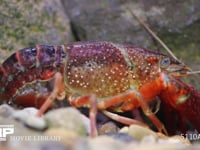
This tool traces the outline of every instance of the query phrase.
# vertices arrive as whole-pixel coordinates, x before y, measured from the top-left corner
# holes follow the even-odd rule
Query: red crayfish
[[[95,117],[96,111],[95,106],[98,110],[102,110],[105,114],[114,119],[127,124],[137,123],[144,126],[144,123],[131,119],[118,116],[107,111],[120,112],[129,111],[141,107],[144,113],[153,123],[159,131],[167,133],[163,125],[151,111],[149,107],[148,103],[158,97],[168,105],[185,117],[200,131],[200,94],[194,89],[180,80],[179,76],[185,75],[189,71],[188,67],[169,57],[159,52],[155,52],[150,50],[126,44],[122,45],[108,42],[78,42],[72,44],[60,46],[50,46],[38,45],[35,47],[22,49],[13,54],[3,62],[0,68],[0,101],[7,101],[15,97],[18,90],[28,83],[31,83],[37,80],[45,81],[54,78],[54,88],[40,109],[38,115],[43,114],[55,99],[63,99],[67,97],[72,106],[79,107],[91,107],[90,115],[92,127],[92,134],[95,135]],[[15,99],[11,101],[15,104]]]

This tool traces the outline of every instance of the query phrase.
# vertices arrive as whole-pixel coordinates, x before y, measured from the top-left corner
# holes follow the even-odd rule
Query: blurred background
[[[118,43],[129,43],[160,51],[167,53],[160,45],[138,22],[135,17],[131,15],[130,11],[127,6],[136,14],[147,23],[152,30],[157,33],[160,38],[170,47],[177,57],[194,70],[200,70],[200,4],[199,0],[145,0],[83,0],[14,0],[10,1],[6,0],[0,0],[0,58],[1,62],[14,51],[37,44],[42,44],[55,45],[66,44],[75,41],[110,41]],[[199,77],[192,76],[185,78],[197,88],[200,89],[200,82]]]

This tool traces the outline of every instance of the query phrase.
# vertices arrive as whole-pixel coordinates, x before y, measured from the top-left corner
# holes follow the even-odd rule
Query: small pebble
[[[37,113],[38,111],[39,110],[33,107],[28,107],[26,108],[25,108],[21,111],[24,111],[31,115],[34,115],[34,117]]]
[[[130,135],[134,138],[140,141],[146,136],[151,135],[156,139],[158,138],[158,137],[157,133],[148,128],[137,125],[131,125],[131,126],[127,128],[127,127],[121,129],[120,132],[124,133],[128,133]]]
[[[116,125],[116,124],[110,121],[111,122],[108,122],[102,125],[98,128],[98,134],[101,135],[109,133],[114,133],[118,132],[119,129]]]
[[[158,143],[165,143],[174,144],[178,144],[191,145],[190,141],[188,139],[178,135],[175,135],[175,136],[164,138],[162,138],[158,139]]]
[[[44,117],[47,122],[49,127],[52,128],[66,128],[67,130],[71,130],[79,134],[80,135],[87,135],[87,130],[86,123],[84,123],[84,120],[82,115],[77,109],[70,107],[68,108],[63,108],[57,109],[47,112],[44,116]]]
[[[0,116],[4,118],[6,118],[12,116],[12,115],[15,111],[11,106],[6,104],[2,104],[1,106],[0,104]]]
[[[45,118],[35,116],[31,115],[33,116],[29,116],[24,122],[25,125],[31,128],[38,130],[43,130],[47,128],[47,124],[45,120],[43,119]]]
[[[86,139],[85,137],[84,139],[80,139],[82,140],[76,142],[76,144],[72,150],[92,150],[89,144],[90,139],[88,138]],[[93,150],[95,150],[94,148]]]
[[[24,122],[26,122],[27,119],[31,116],[35,116],[38,110],[35,108],[31,107],[29,108],[25,108],[21,110],[18,110],[14,113],[13,113],[12,117],[17,120]]]
[[[12,117],[17,120],[22,121],[20,122],[25,122],[25,121],[29,116],[29,114],[28,113],[21,110],[17,110],[13,115]]]
[[[83,120],[83,123],[86,129],[87,134],[89,135],[91,130],[90,125],[90,119],[84,115],[82,114],[80,114],[82,119],[80,120]]]
[[[131,143],[133,144],[125,145],[127,146],[120,150],[183,150],[183,147],[177,146],[179,145],[169,144],[165,144],[167,143],[163,144],[154,143],[148,144],[143,143],[141,144],[137,144]]]
[[[52,128],[48,129],[43,133],[48,136],[55,137],[57,140],[58,141],[62,143],[67,147],[75,147],[77,141],[79,141],[80,137],[77,133],[72,130],[68,130],[64,128]]]
[[[113,138],[106,136],[100,136],[98,137],[97,137],[93,139],[89,139],[89,148],[92,150],[120,150],[127,145],[125,143],[118,140],[116,140]]]
[[[62,143],[53,141],[54,142],[50,141],[52,142],[45,142],[39,146],[39,150],[68,150],[66,148]]]
[[[110,133],[104,134],[111,137],[117,140],[119,140],[126,143],[132,142],[136,141],[133,137],[128,134],[124,133],[118,133],[120,132],[116,133]]]
[[[148,136],[144,136],[142,140],[140,142],[141,146],[143,143],[144,145],[147,144],[152,144],[157,142],[157,139],[152,135],[146,135]]]

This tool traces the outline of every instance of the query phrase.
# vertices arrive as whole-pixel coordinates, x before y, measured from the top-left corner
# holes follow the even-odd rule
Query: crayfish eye
[[[160,63],[160,67],[163,68],[167,68],[170,64],[171,63],[170,58],[164,58],[162,59],[161,59]]]

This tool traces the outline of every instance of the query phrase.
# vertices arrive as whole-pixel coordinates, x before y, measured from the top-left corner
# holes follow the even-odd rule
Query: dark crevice
[[[81,39],[79,33],[77,29],[77,25],[73,22],[69,12],[66,11],[68,10],[65,2],[62,1],[64,0],[61,0],[61,3],[63,7],[65,13],[68,17],[70,21],[70,27],[72,34],[74,40],[77,41],[81,41]]]
[[[80,38],[75,24],[71,21],[70,24],[71,29],[73,37],[74,37],[75,41],[81,41],[81,39]]]

